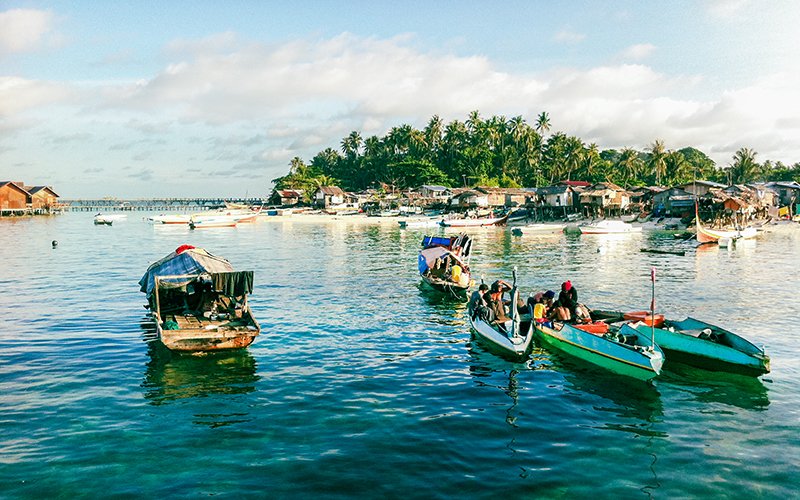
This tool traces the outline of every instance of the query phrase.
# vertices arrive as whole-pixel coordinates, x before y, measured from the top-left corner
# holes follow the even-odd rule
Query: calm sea
[[[800,228],[773,233],[734,250],[686,248],[685,256],[640,253],[640,247],[676,249],[673,239],[651,235],[515,237],[506,229],[475,229],[473,271],[489,280],[509,277],[516,265],[524,292],[556,288],[570,278],[585,303],[598,308],[647,309],[650,299],[649,268],[657,267],[657,306],[671,317],[695,316],[738,332],[769,351],[773,372],[760,379],[712,373],[677,365],[650,384],[628,381],[537,347],[524,363],[512,363],[488,352],[471,338],[463,303],[421,288],[415,264],[422,231],[401,231],[392,220],[377,226],[277,221],[208,230],[148,225],[139,212],[112,226],[93,226],[91,214],[74,213],[51,217],[0,221],[0,498],[177,497],[366,498],[589,498],[795,498],[800,462],[800,337],[796,326],[800,300],[797,277]],[[263,334],[244,352],[204,356],[171,356],[145,341],[152,335],[137,282],[148,265],[186,242],[229,259],[237,269],[254,269],[256,285],[251,304]]]

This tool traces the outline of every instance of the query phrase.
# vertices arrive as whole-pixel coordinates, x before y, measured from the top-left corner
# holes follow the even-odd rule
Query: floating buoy
[[[52,240],[52,248],[56,249],[55,248],[58,246],[58,241],[56,240]]]

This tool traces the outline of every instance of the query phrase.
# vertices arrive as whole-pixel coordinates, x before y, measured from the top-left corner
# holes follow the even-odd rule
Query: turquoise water
[[[186,496],[297,498],[312,495],[327,498],[376,497],[440,498],[713,497],[786,498],[795,496],[800,449],[800,361],[795,317],[800,310],[795,273],[800,247],[800,230],[779,232],[734,250],[712,248],[698,253],[689,244],[686,257],[640,253],[640,247],[676,248],[670,239],[650,235],[513,237],[507,229],[476,229],[472,269],[488,281],[507,277],[517,265],[523,291],[551,288],[570,278],[585,303],[601,308],[647,308],[650,300],[649,267],[657,267],[657,306],[671,317],[695,316],[738,332],[768,349],[774,371],[761,379],[710,373],[676,364],[650,385],[624,380],[537,347],[524,363],[513,363],[493,355],[471,339],[462,303],[420,287],[415,261],[422,231],[402,231],[391,221],[378,226],[273,221],[205,231],[147,225],[137,213],[112,227],[92,225],[91,214],[72,213],[50,218],[0,221],[0,498]],[[198,357],[169,355],[145,341],[152,336],[137,283],[147,266],[187,242],[229,259],[237,269],[255,269],[255,290],[250,303],[264,330],[255,343],[244,352]]]

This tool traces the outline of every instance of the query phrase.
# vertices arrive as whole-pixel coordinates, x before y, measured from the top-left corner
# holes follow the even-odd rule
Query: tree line
[[[757,152],[747,148],[738,149],[728,167],[719,167],[703,152],[690,146],[676,150],[667,149],[662,139],[656,139],[642,152],[632,148],[600,150],[596,143],[586,144],[578,137],[558,131],[552,133],[548,112],[541,112],[532,126],[522,117],[493,116],[484,120],[478,111],[472,111],[465,121],[454,120],[446,124],[435,114],[421,131],[406,124],[394,127],[383,137],[375,135],[363,138],[357,130],[342,139],[339,150],[328,147],[315,155],[308,164],[298,157],[291,159],[288,174],[273,180],[276,189],[304,189],[309,196],[318,186],[337,185],[350,192],[387,185],[395,189],[412,188],[427,184],[451,187],[485,186],[496,187],[542,187],[564,180],[579,180],[593,183],[607,181],[626,187],[649,185],[671,186],[701,179],[730,184],[741,184],[759,181],[800,181],[800,162],[788,167],[780,162],[757,162]]]

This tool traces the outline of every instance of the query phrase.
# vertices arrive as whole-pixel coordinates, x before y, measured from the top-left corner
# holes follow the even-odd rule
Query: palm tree
[[[729,168],[730,184],[744,184],[753,180],[758,173],[760,166],[755,160],[757,153],[751,149],[745,148],[741,148],[734,154],[733,163]]]
[[[359,132],[353,130],[347,137],[342,140],[341,147],[342,153],[345,154],[348,158],[352,158],[356,157],[359,153],[360,148],[362,143],[362,138]]]
[[[569,181],[572,173],[572,172],[578,169],[583,159],[584,153],[584,147],[582,142],[576,137],[569,137],[566,143],[564,163],[566,171],[566,177]]]
[[[669,151],[665,157],[665,175],[664,179],[666,185],[671,185],[680,184],[692,180],[687,171],[690,165],[686,160],[683,154],[679,151]]]
[[[545,135],[550,130],[551,126],[550,119],[548,113],[543,111],[538,117],[536,123],[535,127],[536,131],[542,135]]]
[[[663,140],[657,139],[649,146],[650,155],[647,162],[648,166],[655,173],[656,185],[660,185],[661,177],[665,174],[666,166],[665,159],[667,154],[665,149]]]
[[[627,186],[622,186],[627,188],[628,181],[636,176],[640,170],[642,161],[640,160],[637,152],[631,148],[624,148],[622,151],[617,164],[617,168],[621,171],[623,178],[623,183]]]

